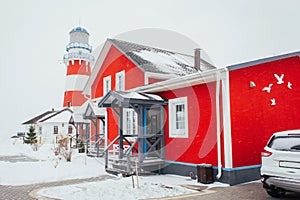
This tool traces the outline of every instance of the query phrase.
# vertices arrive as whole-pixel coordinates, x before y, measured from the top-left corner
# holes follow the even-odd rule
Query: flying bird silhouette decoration
[[[284,78],[284,74],[281,74],[280,78],[277,74],[273,74],[274,76],[277,80],[277,84],[283,84],[284,83],[283,78]]]
[[[271,103],[271,106],[275,106],[276,105],[276,101],[275,98],[271,98],[273,99],[270,99]]]
[[[262,90],[267,92],[270,93],[271,92],[271,88],[273,84],[269,84],[269,86],[268,87],[264,87]]]
[[[287,87],[290,89],[292,89],[292,83],[290,82],[288,82]]]

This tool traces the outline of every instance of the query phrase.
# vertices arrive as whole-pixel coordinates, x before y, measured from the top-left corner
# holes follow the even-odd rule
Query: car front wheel
[[[279,198],[283,197],[285,194],[285,190],[281,188],[276,188],[272,187],[272,188],[267,190],[267,192],[270,196],[274,197]]]

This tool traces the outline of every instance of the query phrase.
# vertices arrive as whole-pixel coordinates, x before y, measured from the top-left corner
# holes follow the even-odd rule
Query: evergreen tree
[[[29,134],[28,132],[27,135],[24,139],[24,143],[29,144],[33,144],[37,143],[37,136],[35,130],[36,129],[32,126],[30,126],[29,130]]]

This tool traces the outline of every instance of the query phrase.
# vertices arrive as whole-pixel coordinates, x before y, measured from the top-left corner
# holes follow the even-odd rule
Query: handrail
[[[104,149],[104,153],[105,152],[120,138],[120,136],[118,136]]]

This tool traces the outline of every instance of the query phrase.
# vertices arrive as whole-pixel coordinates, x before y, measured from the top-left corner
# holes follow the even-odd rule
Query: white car
[[[300,130],[293,130],[287,131],[274,133],[267,144],[262,153],[261,179],[264,187],[269,195],[273,197],[280,197],[284,196],[286,191],[300,192]]]

